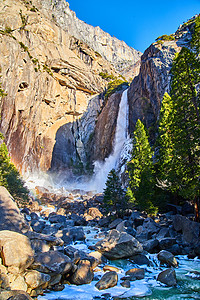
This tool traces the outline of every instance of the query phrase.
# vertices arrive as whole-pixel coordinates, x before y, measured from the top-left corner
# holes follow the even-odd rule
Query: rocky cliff
[[[99,29],[88,25],[77,19],[75,15],[64,1],[55,1],[35,0],[31,1],[19,0],[6,0],[0,3],[0,65],[2,86],[8,95],[2,99],[1,108],[1,125],[0,129],[3,133],[13,162],[24,172],[28,171],[64,168],[76,168],[80,171],[90,168],[91,162],[96,159],[103,160],[111,153],[120,98],[120,93],[113,94],[106,103],[103,93],[108,83],[107,78],[102,78],[101,73],[119,76],[116,67],[130,76],[133,70],[135,78],[129,89],[130,133],[134,128],[135,123],[139,117],[148,127],[152,127],[152,131],[158,116],[160,105],[164,92],[169,90],[170,70],[175,53],[179,51],[183,45],[187,44],[191,37],[192,26],[183,26],[173,36],[170,41],[161,39],[156,43],[152,44],[143,54],[141,67],[137,60],[141,54],[134,59],[132,55],[133,49],[114,39]],[[123,60],[125,67],[131,56],[131,65],[126,70],[120,69],[118,62]],[[90,45],[85,43],[75,32],[91,37]],[[105,53],[101,52],[107,46],[108,59],[104,59]],[[66,22],[62,21],[61,16],[63,12]],[[96,42],[105,40],[106,46],[102,46],[102,42]],[[120,54],[120,47],[125,56]],[[69,24],[66,29],[64,24]]]
[[[141,65],[139,75],[135,77],[130,86],[128,94],[130,111],[129,110],[130,124],[130,133],[132,133],[138,118],[142,120],[146,127],[150,129],[150,133],[152,138],[155,136],[156,122],[158,117],[162,99],[165,92],[169,92],[170,88],[170,72],[175,54],[179,52],[183,46],[189,47],[189,44],[191,40],[194,23],[192,22],[188,22],[179,27],[175,34],[159,37],[157,42],[153,43],[144,53],[141,58]]]
[[[118,71],[126,73],[125,70],[131,67],[138,61],[139,61],[142,53],[128,46],[125,42],[121,41],[116,38],[105,32],[99,27],[94,27],[82,21],[77,18],[75,12],[69,9],[69,4],[64,0],[41,0],[43,11],[44,13],[48,12],[48,14],[51,13],[51,16],[56,22],[59,26],[70,34],[78,39],[83,41],[87,44],[93,49],[102,55],[104,59],[105,59],[112,63]],[[132,73],[129,78],[134,76]]]
[[[83,42],[71,36],[42,13],[39,8],[30,1],[7,0],[0,3],[0,65],[2,86],[8,95],[1,102],[1,130],[4,135],[13,162],[24,171],[37,169],[48,170],[51,165],[52,155],[56,134],[59,128],[68,123],[75,123],[89,107],[93,107],[94,119],[100,109],[102,104],[99,98],[108,82],[98,75],[102,72],[118,76],[112,65],[99,54]]]

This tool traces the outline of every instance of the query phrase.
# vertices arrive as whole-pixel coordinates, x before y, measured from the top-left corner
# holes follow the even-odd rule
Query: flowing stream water
[[[200,299],[200,275],[196,275],[191,272],[200,271],[200,259],[189,259],[185,256],[177,256],[177,260],[179,264],[179,268],[175,269],[177,278],[177,287],[167,287],[156,280],[158,275],[161,271],[166,269],[165,267],[161,267],[156,254],[149,254],[148,257],[151,263],[150,267],[146,265],[139,266],[126,259],[117,260],[108,262],[109,265],[117,267],[119,269],[118,274],[118,282],[117,286],[104,290],[99,291],[95,286],[96,281],[94,280],[89,284],[85,284],[80,286],[72,285],[65,285],[65,289],[63,291],[46,293],[46,295],[38,297],[38,300],[93,300],[108,299],[106,300],[117,299],[136,300],[142,297],[146,300],[159,300],[163,299],[172,300],[177,300]],[[91,252],[87,247],[93,245],[98,241],[98,235],[101,229],[87,226],[84,229],[86,237],[86,242],[77,243],[71,246],[88,253]],[[130,288],[125,288],[120,285],[121,277],[125,276],[125,272],[130,269],[135,267],[144,268],[145,270],[145,278],[141,280],[131,281],[131,285]],[[103,271],[95,272],[95,276],[101,276],[105,273]]]

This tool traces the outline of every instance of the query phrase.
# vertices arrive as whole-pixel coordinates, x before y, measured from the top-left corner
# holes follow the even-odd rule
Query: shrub
[[[108,84],[108,87],[106,92],[105,94],[105,98],[107,101],[108,97],[109,97],[115,92],[121,90],[122,86],[127,85],[128,87],[128,82],[121,79],[116,79],[112,81],[111,80]]]

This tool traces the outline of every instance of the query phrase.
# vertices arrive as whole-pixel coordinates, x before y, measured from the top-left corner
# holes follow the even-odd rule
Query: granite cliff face
[[[19,0],[6,0],[0,3],[0,65],[2,86],[8,95],[1,100],[1,123],[0,129],[3,133],[13,162],[23,171],[45,170],[54,170],[66,168],[85,170],[89,168],[93,160],[103,160],[112,152],[112,144],[114,137],[121,92],[114,93],[106,102],[103,93],[109,82],[98,74],[102,73],[120,76],[116,69],[128,77],[136,76],[129,89],[129,117],[130,133],[139,117],[148,127],[153,127],[159,114],[160,105],[164,92],[169,90],[170,70],[175,53],[179,51],[183,45],[187,45],[191,37],[191,28],[187,27],[181,28],[177,31],[172,41],[164,41],[152,44],[142,56],[141,69],[138,60],[140,53],[134,56],[136,51],[97,28],[92,27],[77,19],[64,0],[60,1],[35,0],[31,1]],[[90,35],[90,42],[82,38]],[[108,53],[106,60],[103,49]]]
[[[102,72],[117,75],[113,66],[87,45],[81,41],[71,36],[42,14],[36,6],[27,1],[7,0],[0,3],[0,62],[2,86],[8,95],[1,102],[1,129],[3,133],[13,162],[23,171],[38,169],[47,170],[51,167],[52,154],[57,130],[64,124],[75,122],[87,109],[89,103],[103,91],[107,83],[98,73]],[[102,104],[100,100],[92,113],[97,114]]]
[[[158,118],[162,99],[165,92],[169,93],[170,87],[170,72],[175,54],[179,52],[183,46],[188,46],[191,39],[192,30],[194,24],[180,26],[176,33],[170,36],[173,40],[165,40],[161,38],[160,41],[153,43],[144,53],[141,58],[141,65],[139,75],[135,77],[131,84],[128,93],[130,111],[129,109],[130,134],[132,133],[138,118],[150,129],[151,137],[154,139],[156,122]]]
[[[142,53],[128,46],[125,42],[121,41],[116,38],[105,32],[99,27],[94,27],[85,23],[77,18],[75,12],[69,9],[69,4],[64,0],[41,0],[42,6],[45,11],[51,12],[52,17],[60,27],[76,38],[83,41],[87,44],[93,49],[102,55],[104,59],[105,59],[112,63],[115,67],[117,71],[122,72],[126,75],[125,69],[132,67],[138,60],[139,62]],[[132,73],[129,78],[134,76]]]

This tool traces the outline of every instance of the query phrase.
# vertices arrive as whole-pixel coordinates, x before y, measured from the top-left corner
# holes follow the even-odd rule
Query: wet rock
[[[8,267],[13,266],[18,267],[20,271],[22,271],[29,267],[33,262],[34,252],[32,249],[30,241],[27,237],[19,233],[14,232],[6,230],[2,231],[0,231],[0,248],[2,252],[1,255],[2,256],[4,261],[4,265]]]
[[[39,271],[40,272],[46,273],[63,274],[67,273],[71,270],[72,266],[72,264],[70,258],[62,253],[58,251],[49,251],[47,252],[41,253],[36,256],[34,263],[32,266],[32,268]]]
[[[121,286],[126,288],[130,288],[130,281],[129,280],[125,280],[119,284],[121,285]]]
[[[111,230],[108,234],[105,239],[98,241],[95,246],[97,250],[103,254],[106,257],[110,259],[114,259],[127,258],[139,253],[143,252],[143,248],[142,246],[135,238],[130,235],[126,233],[121,233],[116,230]]]
[[[51,279],[51,276],[47,274],[42,273],[35,270],[31,270],[25,274],[25,280],[27,284],[31,289],[35,289],[38,288],[38,287],[48,283]]]
[[[94,257],[98,264],[98,265],[104,263],[108,262],[107,261],[107,260],[103,254],[97,251],[92,251],[94,252],[90,252],[88,255],[88,256],[93,257]]]
[[[18,232],[23,232],[28,231],[29,227],[25,221],[24,216],[21,214],[19,209],[13,198],[6,188],[2,186],[0,186],[0,230],[6,230]]]
[[[157,256],[159,261],[162,263],[160,264],[166,264],[168,268],[169,267],[178,267],[178,263],[176,259],[173,254],[167,251],[163,250],[159,252]]]
[[[88,284],[93,280],[94,274],[91,267],[90,261],[86,260],[82,260],[78,263],[78,267],[74,274],[69,278],[70,282],[77,285]]]
[[[146,255],[142,254],[137,254],[139,255],[135,255],[129,258],[130,261],[138,265],[150,265],[150,261],[147,257]]]
[[[165,270],[160,273],[159,274],[157,278],[157,281],[161,281],[159,282],[166,284],[168,286],[175,286],[177,283],[175,270],[171,269],[167,269]]]
[[[150,253],[156,252],[155,251],[157,247],[158,247],[159,243],[157,239],[151,239],[147,241],[143,244],[143,246],[144,250]]]
[[[127,276],[131,276],[130,277],[131,282],[133,280],[139,280],[144,278],[145,273],[144,269],[134,268],[132,269],[131,269],[127,271],[126,271],[125,275]]]
[[[95,287],[100,290],[102,290],[110,288],[116,286],[118,281],[118,276],[116,272],[112,271],[113,272],[108,272],[104,274],[100,280],[95,284]]]

